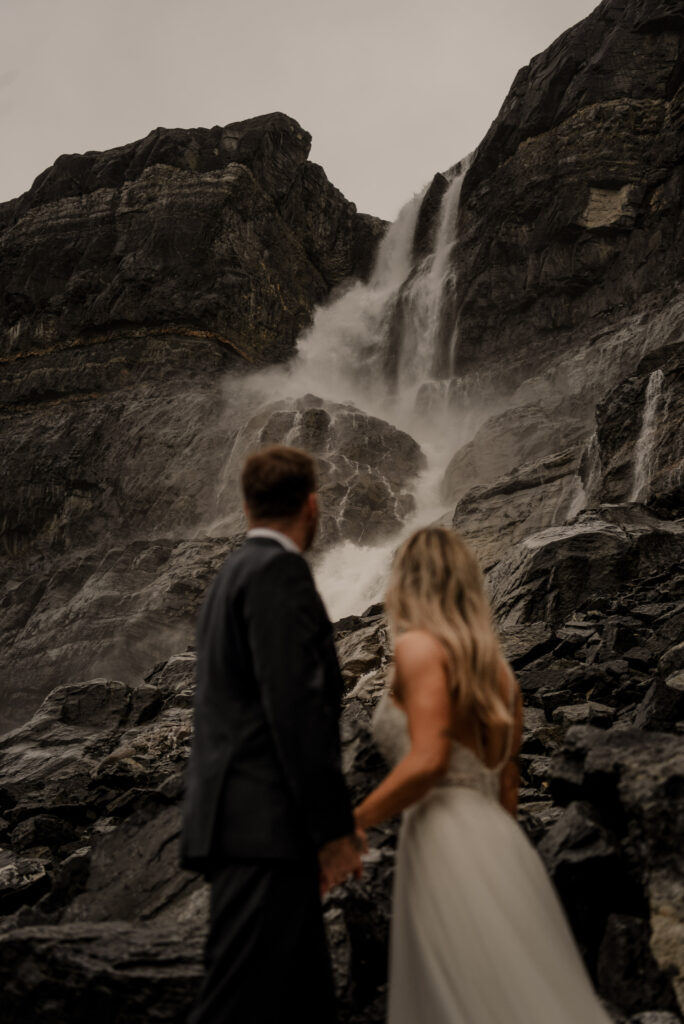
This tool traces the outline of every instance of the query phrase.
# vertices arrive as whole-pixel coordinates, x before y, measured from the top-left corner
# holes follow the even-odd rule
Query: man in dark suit
[[[359,844],[340,764],[339,718],[342,683],[330,623],[302,553],[311,546],[318,518],[313,461],[303,451],[275,445],[247,458],[241,481],[250,528],[244,546],[227,560],[210,588],[199,617],[197,637],[198,660],[192,750],[187,770],[182,839],[182,865],[203,872],[211,883],[211,918],[206,950],[206,974],[191,1024],[277,1024],[295,1019],[300,1024],[327,1024],[335,1020],[333,983],[320,903],[321,893],[361,870]]]

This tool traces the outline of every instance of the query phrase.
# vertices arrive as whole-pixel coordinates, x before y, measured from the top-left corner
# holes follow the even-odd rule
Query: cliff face
[[[362,215],[330,184],[321,168],[307,161],[311,138],[296,122],[280,113],[220,128],[153,132],[144,140],[108,152],[62,157],[21,198],[0,207],[0,535],[7,555],[0,570],[0,633],[3,643],[2,726],[22,721],[54,684],[103,670],[133,679],[155,658],[170,654],[191,639],[197,603],[210,576],[230,546],[230,538],[197,540],[197,527],[217,516],[216,489],[235,434],[248,415],[237,387],[226,403],[222,382],[228,368],[236,372],[287,358],[316,305],[347,277],[368,273],[384,223]]]
[[[380,223],[362,215],[328,182],[321,168],[307,161],[311,138],[296,122],[282,114],[272,114],[228,126],[187,131],[158,129],[141,141],[106,152],[62,157],[39,177],[27,194],[0,207],[0,315],[3,331],[1,348],[10,385],[29,373],[26,364],[16,367],[16,359],[30,359],[34,395],[43,365],[54,393],[50,359],[58,350],[61,372],[71,361],[80,392],[88,387],[78,368],[85,348],[90,362],[112,363],[119,339],[131,338],[136,357],[148,365],[156,363],[155,353],[144,354],[149,338],[172,335],[189,343],[196,362],[206,347],[219,347],[225,360],[265,363],[288,356],[314,305],[346,277],[368,271]]]
[[[684,14],[680,4],[669,0],[608,0],[520,71],[499,114],[476,153],[462,188],[458,242],[458,369],[503,367],[514,384],[533,370],[537,361],[592,341],[619,315],[661,306],[684,275],[684,167]]]

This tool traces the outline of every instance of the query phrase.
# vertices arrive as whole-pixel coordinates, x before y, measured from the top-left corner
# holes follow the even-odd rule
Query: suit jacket
[[[287,551],[273,539],[252,538],[224,564],[208,593],[200,613],[197,634],[197,682],[194,706],[194,736],[186,773],[181,853],[183,866],[206,872],[213,866],[232,859],[307,858],[328,841],[353,832],[353,816],[340,765],[339,717],[342,681],[333,642],[332,628],[304,557]]]

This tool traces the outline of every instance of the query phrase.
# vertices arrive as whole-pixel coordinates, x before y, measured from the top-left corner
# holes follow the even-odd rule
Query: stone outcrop
[[[589,17],[563,35],[519,73],[502,108],[477,151],[462,188],[457,254],[459,283],[455,309],[459,325],[458,361],[461,369],[505,365],[507,383],[515,383],[557,352],[595,340],[610,321],[632,310],[661,308],[681,278],[684,249],[683,193],[684,19],[679,5],[668,0],[605,0]]]
[[[137,353],[149,348],[149,339],[181,338],[201,359],[204,348],[225,349],[225,359],[265,363],[291,354],[296,337],[309,320],[314,305],[347,276],[368,272],[381,223],[361,215],[327,180],[321,168],[307,161],[312,139],[294,120],[277,113],[221,127],[189,130],[156,129],[144,140],[106,152],[60,157],[23,196],[0,207],[0,317],[4,333],[1,350],[12,376],[18,359],[28,360],[37,386],[42,366],[54,394],[55,382],[47,371],[57,348],[63,372],[70,361],[76,377],[79,359],[114,364],[118,338],[130,338]],[[138,356],[153,365],[155,352]],[[27,363],[21,362],[20,377],[26,377]]]
[[[487,419],[471,441],[457,451],[446,468],[442,482],[442,495],[446,501],[456,501],[470,489],[474,479],[481,488],[499,482],[517,470],[524,476],[530,476],[530,466],[537,461],[564,451],[586,438],[587,428],[581,415],[573,417],[561,414],[556,410],[545,408],[543,404],[528,404],[506,409]],[[566,467],[566,475],[573,472]]]
[[[680,565],[684,559],[684,523],[659,520],[635,506],[604,506],[598,510],[582,513],[571,523],[542,530],[527,537],[491,571],[489,582],[492,602],[501,622],[512,625],[531,620],[544,620],[554,623],[570,614],[588,595],[598,598],[640,578],[658,572],[666,572],[674,565]]]
[[[485,571],[493,569],[496,564],[510,555],[511,549],[528,536],[548,527],[563,523],[572,514],[574,505],[581,497],[581,487],[577,474],[581,450],[577,446],[528,463],[505,475],[489,486],[476,486],[467,491],[456,503],[451,524],[471,545]]]
[[[373,543],[397,530],[416,506],[411,487],[418,473],[425,465],[425,456],[413,438],[382,420],[364,413],[356,407],[322,400],[312,394],[298,399],[284,399],[266,404],[238,432],[222,476],[217,496],[217,513],[222,533],[239,530],[243,515],[239,500],[239,473],[247,452],[268,444],[288,443],[312,452],[317,462],[321,522],[318,549],[340,540],[351,540],[357,543]]]
[[[152,657],[163,657],[192,640],[197,612],[206,588],[222,563],[241,538],[237,537],[141,538],[114,545],[105,553],[95,548],[65,553],[58,560],[36,559],[29,563],[30,574],[20,581],[11,580],[17,564],[6,567],[3,627],[5,673],[0,681],[1,708],[0,723],[3,731],[24,721],[56,683],[88,678],[92,673],[109,673],[133,683],[140,680]]]

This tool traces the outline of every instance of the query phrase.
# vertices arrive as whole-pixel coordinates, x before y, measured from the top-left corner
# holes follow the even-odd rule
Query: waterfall
[[[570,498],[569,506],[566,515],[566,520],[572,520],[583,510],[588,507],[592,507],[593,501],[599,496],[601,483],[601,475],[602,469],[600,455],[600,449],[597,432],[593,432],[587,449],[585,453],[586,467],[583,475],[578,475],[575,480],[574,490]]]
[[[299,339],[296,357],[289,372],[284,392],[294,397],[308,391],[334,401],[350,401],[393,422],[404,419],[408,430],[415,426],[412,416],[418,393],[427,382],[436,383],[449,375],[454,328],[444,301],[456,286],[453,256],[460,189],[471,158],[467,158],[447,174],[449,184],[443,195],[434,231],[433,249],[414,267],[413,244],[417,223],[427,186],[404,206],[381,242],[369,282],[359,282],[316,311],[312,325]]]
[[[629,500],[634,502],[643,501],[648,497],[648,491],[653,469],[653,453],[657,434],[656,425],[656,418],[661,395],[664,377],[662,369],[657,369],[650,374],[646,390],[641,430],[635,446],[634,457],[633,485]]]
[[[434,222],[432,250],[415,266],[413,259],[413,241],[425,189],[405,206],[381,243],[373,273],[367,284],[358,284],[317,313],[311,328],[299,343],[297,359],[291,370],[289,385],[299,395],[309,390],[326,398],[344,399],[410,433],[421,445],[429,463],[416,485],[416,510],[400,531],[377,546],[361,546],[345,540],[323,554],[316,565],[316,577],[333,619],[360,610],[382,597],[393,552],[403,537],[419,526],[440,520],[451,521],[439,491],[445,466],[455,450],[470,439],[484,416],[468,405],[457,381],[448,379],[455,331],[451,313],[456,280],[453,254],[461,186],[470,161],[465,160],[451,173]]]
[[[456,239],[456,224],[460,195],[467,165],[451,181],[442,198],[438,217],[434,247],[407,280],[397,299],[394,312],[393,334],[387,339],[385,362],[392,369],[398,389],[441,379],[448,375],[452,363],[451,342],[455,329],[448,316],[450,303],[455,287],[455,265],[453,259],[453,251]]]
[[[286,384],[286,392],[294,397],[309,391],[334,401],[352,401],[364,408],[377,408],[380,399],[380,415],[384,410],[383,398],[385,393],[383,366],[391,317],[402,286],[411,273],[413,239],[424,190],[406,204],[381,241],[372,274],[368,283],[357,282],[331,302],[317,308],[311,327],[299,338],[296,358],[290,368]]]
[[[415,485],[415,512],[398,532],[377,545],[360,545],[346,539],[319,555],[314,567],[318,583],[332,619],[359,611],[381,598],[393,551],[409,531],[438,520],[450,521],[439,487],[447,463],[457,448],[468,442],[485,416],[470,390],[450,375],[455,330],[453,311],[456,277],[453,257],[461,186],[470,161],[466,159],[445,175],[448,182],[431,230],[432,249],[416,263],[413,240],[427,187],[408,201],[382,239],[369,281],[355,283],[316,310],[311,327],[299,338],[296,357],[288,367],[263,370],[251,382],[264,399],[299,398],[310,393],[330,402],[351,403],[365,413],[380,418],[411,435],[421,445],[428,464]]]

